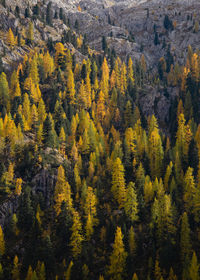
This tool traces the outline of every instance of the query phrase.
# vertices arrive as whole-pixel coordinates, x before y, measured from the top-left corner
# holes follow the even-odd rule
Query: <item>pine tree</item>
[[[4,235],[1,225],[0,228],[0,256],[4,255],[5,251],[5,246]]]
[[[120,158],[117,158],[113,164],[112,177],[112,187],[111,189],[114,197],[118,203],[120,208],[124,207],[126,199],[126,191],[124,173],[124,168]]]
[[[51,57],[48,51],[47,51],[44,56],[43,59],[43,63],[45,74],[45,76],[46,78],[51,75],[54,71],[54,61],[53,57]]]
[[[169,180],[172,172],[173,164],[171,161],[170,163],[167,167],[166,173],[164,179],[164,186],[165,190],[168,190],[169,186]]]
[[[92,188],[88,186],[87,191],[84,203],[84,209],[86,217],[89,213],[90,213],[93,219],[95,219],[97,214],[96,208],[97,204],[97,199]]]
[[[0,278],[1,280],[5,279],[4,276],[2,264],[0,262]]]
[[[156,225],[156,230],[157,236],[159,243],[164,241],[169,241],[173,243],[174,241],[174,237],[176,232],[176,228],[174,222],[174,218],[173,211],[171,203],[171,199],[170,195],[164,194],[164,190],[162,184],[161,186],[161,182],[159,182],[158,191],[159,191],[158,195],[158,199],[156,198],[155,197],[154,202],[152,208],[152,220]]]
[[[175,274],[174,273],[173,269],[171,267],[170,269],[169,278],[168,276],[167,280],[177,280],[177,278]]]
[[[19,268],[18,257],[16,256],[15,255],[13,263],[12,276],[12,280],[20,280],[20,273]]]
[[[162,278],[162,273],[160,267],[159,262],[157,259],[155,262],[155,271],[154,269],[155,280],[161,280]]]
[[[38,105],[38,120],[40,124],[43,124],[44,120],[45,122],[46,116],[46,111],[45,104],[42,98],[41,98]]]
[[[36,271],[33,271],[33,273],[31,279],[32,280],[38,280],[37,274]]]
[[[43,133],[44,139],[43,141],[46,147],[51,147],[53,148],[57,146],[57,135],[54,128],[54,122],[51,114],[49,113],[46,118],[43,125]]]
[[[34,84],[37,85],[39,83],[39,79],[38,66],[37,60],[36,56],[34,56],[30,64],[30,70],[29,74]]]
[[[127,72],[125,63],[123,63],[121,68],[120,81],[120,93],[124,95],[125,95],[125,93],[127,89]]]
[[[101,90],[102,91],[104,95],[106,100],[107,100],[108,96],[109,88],[109,69],[108,64],[105,56],[104,59],[102,66],[102,75],[100,84]]]
[[[136,251],[136,247],[135,234],[133,227],[132,225],[129,231],[129,247],[130,255],[132,256],[134,255]]]
[[[163,159],[164,156],[162,144],[161,137],[160,137],[158,129],[157,130],[156,126],[150,134],[149,141],[149,156],[150,162],[151,174],[153,178],[158,178],[161,176]]]
[[[144,199],[146,204],[148,205],[150,201],[151,202],[152,200],[154,195],[154,191],[152,183],[149,176],[147,176],[145,177],[144,192]]]
[[[26,279],[24,280],[31,280],[33,275],[33,271],[31,266],[29,265],[28,271],[26,277]]]
[[[0,98],[1,104],[5,106],[6,107],[8,106],[9,100],[9,88],[7,78],[5,73],[3,71],[0,76]]]
[[[194,205],[194,200],[196,192],[195,179],[194,181],[193,170],[191,167],[188,167],[187,171],[184,177],[184,194],[183,199],[185,203],[185,206],[186,210],[190,210],[193,209]]]
[[[9,46],[13,47],[15,44],[15,40],[14,35],[11,28],[9,28],[9,30],[7,34],[7,42],[9,45]]]
[[[45,265],[43,261],[42,263],[38,261],[37,267],[36,268],[38,279],[39,280],[46,280],[46,276]]]
[[[187,279],[192,280],[198,280],[199,278],[199,266],[196,254],[194,251],[192,257],[189,268],[189,276],[188,274],[189,278]]]
[[[181,227],[180,238],[180,255],[182,263],[183,270],[183,274],[184,276],[187,272],[187,269],[189,264],[191,252],[191,245],[190,234],[190,230],[187,213],[185,211],[182,217]]]
[[[127,254],[124,247],[123,241],[123,237],[120,226],[119,228],[118,226],[116,230],[115,238],[113,246],[113,251],[110,257],[110,264],[108,268],[108,274],[112,280],[120,280],[124,279],[125,270]]]
[[[65,179],[64,169],[61,165],[58,169],[57,181],[56,184],[54,193],[55,207],[55,208],[57,215],[59,215],[61,210],[61,206],[63,202],[66,202],[66,207],[70,210],[68,211],[73,211],[73,203],[71,195],[71,188],[69,184]]]
[[[81,222],[80,217],[77,211],[74,211],[73,214],[73,224],[71,229],[72,233],[70,240],[70,245],[72,248],[72,253],[74,258],[77,258],[80,254],[82,250],[82,243],[84,239],[82,233],[82,226]]]
[[[46,21],[48,25],[52,25],[53,14],[52,9],[52,2],[49,2],[47,5],[46,17]]]
[[[88,241],[89,241],[94,231],[93,227],[93,223],[92,218],[90,213],[89,211],[88,215],[85,228],[86,233],[86,237]]]
[[[190,230],[188,221],[188,217],[186,212],[185,211],[182,217],[181,230],[180,248],[181,250],[181,258],[183,262],[190,256],[191,245],[190,236]]]
[[[128,218],[133,222],[138,220],[138,206],[137,197],[135,189],[135,184],[132,182],[130,182],[127,187],[127,191],[126,200],[124,206],[125,212]]]
[[[188,154],[189,146],[191,139],[191,132],[189,126],[185,125],[185,118],[183,114],[181,113],[178,118],[178,128],[176,136],[177,138],[176,144],[176,148],[178,152],[182,163],[185,161],[187,162],[188,158]]]
[[[27,33],[27,37],[28,43],[32,44],[34,40],[34,29],[33,24],[30,20],[28,27]]]
[[[20,97],[21,95],[21,90],[19,82],[18,81],[15,88],[14,97]]]
[[[133,67],[133,63],[131,58],[130,56],[128,63],[128,75],[127,73],[128,78],[128,82],[132,85],[134,85],[135,80],[134,79]]]
[[[69,265],[65,273],[64,272],[65,280],[70,280],[71,270],[73,265],[73,261],[70,261]]]
[[[67,96],[70,104],[74,104],[75,102],[75,90],[74,79],[74,75],[71,69],[68,71],[67,84]]]
[[[134,272],[132,279],[133,280],[138,280],[137,274],[135,273]]]
[[[103,92],[104,91],[100,91],[97,103],[97,116],[99,121],[100,119],[101,123],[102,123],[106,114],[105,103],[105,96]]]
[[[15,193],[15,194],[19,196],[21,194],[22,188],[22,179],[21,178],[17,178],[16,180]]]
[[[132,107],[130,100],[128,100],[126,104],[125,112],[124,113],[125,127],[131,127],[133,122]]]
[[[62,64],[65,64],[65,60],[64,45],[61,43],[56,43],[55,48],[56,52],[55,57],[55,64],[58,69],[60,67],[64,65]]]
[[[60,131],[59,139],[60,145],[60,152],[65,156],[66,141],[66,137],[65,132],[63,126]]]

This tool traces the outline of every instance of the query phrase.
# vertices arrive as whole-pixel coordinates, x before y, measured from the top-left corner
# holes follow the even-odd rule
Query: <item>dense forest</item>
[[[188,280],[200,279],[199,269],[200,231],[200,100],[200,52],[188,46],[187,58],[183,66],[174,61],[169,48],[165,57],[161,57],[157,64],[156,71],[151,72],[143,54],[139,60],[130,57],[125,61],[117,56],[114,49],[110,50],[104,36],[102,40],[102,54],[88,48],[86,37],[77,36],[71,31],[63,34],[62,42],[43,41],[44,46],[37,46],[34,42],[34,25],[31,19],[24,34],[17,33],[10,28],[5,35],[5,42],[13,53],[17,46],[27,46],[30,50],[18,63],[12,66],[12,71],[5,70],[0,59],[0,201],[2,206],[12,202],[13,210],[6,214],[6,218],[0,227],[0,279],[25,280],[78,279],[105,279],[120,280],[124,279],[173,280],[179,279]],[[162,87],[167,98],[169,88],[178,87],[178,92],[174,99],[170,99],[171,104],[169,117],[164,124],[153,115],[147,117],[142,113],[138,101],[146,84],[153,87]],[[86,57],[82,61],[65,46],[65,41],[70,41]],[[51,24],[51,14],[47,9],[46,24]],[[168,29],[169,19],[164,19]],[[59,16],[63,18],[62,9]],[[37,16],[37,6],[34,11]]]

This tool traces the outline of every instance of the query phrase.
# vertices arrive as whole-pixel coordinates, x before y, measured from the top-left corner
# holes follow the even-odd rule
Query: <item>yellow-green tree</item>
[[[130,254],[132,256],[134,255],[136,251],[136,247],[135,234],[133,227],[132,225],[129,231],[129,237],[128,235],[129,239],[128,237],[129,244],[129,248]]]
[[[131,57],[130,56],[128,63],[128,72],[127,75],[129,84],[130,83],[133,85],[135,81],[134,79],[133,64]]]
[[[183,276],[187,275],[187,267],[188,269],[191,253],[191,245],[190,234],[190,230],[187,213],[185,211],[182,217],[181,225],[180,240],[180,256],[182,264],[183,272],[182,270],[183,279],[187,278]]]
[[[125,279],[124,277],[125,271],[127,254],[124,247],[123,241],[123,237],[120,226],[119,228],[118,226],[116,230],[115,238],[113,246],[113,251],[110,257],[110,264],[108,268],[108,276],[113,280],[120,280]]]
[[[161,175],[162,170],[162,166],[164,154],[163,150],[161,136],[160,138],[159,132],[156,126],[152,129],[152,133],[151,131],[151,127],[150,126],[149,144],[149,156],[150,164],[151,174],[153,178],[159,178]]]
[[[19,196],[21,194],[22,186],[22,179],[21,178],[17,178],[16,180],[15,189],[15,194]]]
[[[103,92],[104,91],[100,91],[97,103],[97,116],[99,121],[101,121],[101,123],[102,123],[106,114],[105,103],[105,96]]]
[[[189,268],[188,279],[189,280],[199,280],[199,266],[196,254],[193,250],[193,253]]]
[[[20,280],[20,274],[19,263],[17,255],[14,257],[13,265],[12,274],[12,280]]]
[[[194,200],[196,192],[196,187],[194,178],[193,173],[193,169],[190,167],[188,167],[187,171],[184,177],[184,194],[183,199],[185,203],[185,207],[187,211],[193,209],[194,205]]]
[[[101,90],[104,94],[106,101],[108,97],[109,87],[109,69],[107,61],[105,57],[104,56],[104,60],[102,66],[102,75],[100,85]]]
[[[33,23],[30,21],[28,26],[27,35],[28,42],[30,42],[32,44],[34,40],[34,30]]]
[[[32,280],[33,272],[32,268],[29,264],[29,266],[25,280]]]
[[[74,75],[71,69],[68,71],[67,82],[67,97],[69,101],[70,104],[74,104],[75,102],[75,88],[74,79]]]
[[[7,42],[9,46],[13,47],[15,44],[15,38],[11,28],[9,28],[7,35]]]
[[[135,273],[134,272],[132,280],[138,280],[137,274]]]
[[[187,162],[188,158],[189,145],[191,141],[192,137],[192,134],[189,125],[186,125],[185,122],[185,118],[183,113],[181,113],[178,117],[178,128],[176,136],[177,140],[176,141],[176,150],[178,151],[180,159],[182,164],[184,160],[185,161]]]
[[[9,88],[6,74],[3,71],[0,75],[0,98],[1,104],[5,106],[6,107],[8,107],[9,101]]]
[[[30,70],[29,74],[33,82],[33,83],[37,85],[39,83],[39,79],[38,66],[36,54],[32,59],[30,65]]]
[[[5,251],[5,246],[4,235],[1,225],[0,227],[0,254],[1,256],[4,255]]]
[[[124,168],[120,158],[117,158],[113,164],[112,175],[112,186],[111,190],[115,199],[118,203],[120,208],[124,207],[126,199],[126,190],[124,174]]]
[[[60,131],[59,138],[60,145],[60,149],[61,155],[62,153],[64,157],[65,155],[66,141],[66,137],[65,132],[63,126]]]
[[[73,261],[70,261],[69,265],[65,273],[64,272],[65,280],[70,280],[72,265],[73,267]]]
[[[138,220],[138,206],[137,195],[135,189],[135,184],[132,182],[130,182],[127,187],[127,191],[126,200],[124,206],[125,212],[128,218],[133,222],[137,220]]]
[[[72,212],[73,212],[73,201],[71,195],[71,188],[69,184],[65,179],[65,176],[64,169],[61,165],[58,169],[57,181],[56,183],[54,195],[55,205],[55,211],[58,216],[61,210],[61,206],[63,202],[66,202],[66,205],[68,209]]]
[[[72,253],[74,258],[77,258],[80,254],[82,250],[82,243],[84,239],[82,233],[82,226],[80,217],[78,212],[76,211],[74,211],[73,214],[73,224],[71,230],[72,232],[70,240],[70,245],[72,249]]]
[[[54,60],[52,56],[51,58],[51,56],[48,51],[47,51],[44,56],[43,59],[43,64],[45,73],[45,77],[47,77],[51,75],[54,71],[55,66],[54,65]]]

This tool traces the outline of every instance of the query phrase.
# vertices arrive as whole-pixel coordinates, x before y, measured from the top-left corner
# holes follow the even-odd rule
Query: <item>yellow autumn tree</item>
[[[19,265],[20,267],[19,262],[17,255],[14,257],[13,265],[12,274],[12,280],[20,280],[20,272]]]
[[[113,280],[120,280],[125,279],[124,276],[125,269],[126,263],[127,254],[124,247],[123,241],[123,237],[120,226],[119,228],[118,226],[116,230],[115,238],[113,246],[113,251],[110,257],[110,264],[108,268],[108,276]]]
[[[102,123],[106,114],[105,103],[105,96],[103,92],[104,91],[100,91],[97,103],[97,116],[99,121],[101,121],[101,123]]]
[[[7,42],[9,46],[13,47],[15,44],[15,38],[11,28],[9,28],[7,35]]]
[[[4,255],[5,251],[5,244],[4,235],[1,225],[0,227],[0,254],[1,256]]]
[[[72,233],[70,240],[70,245],[72,249],[72,253],[74,258],[77,258],[80,254],[82,250],[82,243],[84,239],[82,233],[82,226],[80,217],[78,212],[76,211],[74,211],[73,214],[73,224],[71,229]]]
[[[44,56],[43,58],[43,62],[45,74],[45,77],[50,76],[54,71],[54,60],[49,53],[49,51],[47,51]]]
[[[39,83],[39,79],[38,66],[36,54],[32,59],[30,65],[30,70],[29,75],[31,78],[33,82],[33,83],[37,85]]]
[[[71,195],[71,188],[69,184],[65,179],[64,169],[61,165],[58,169],[57,181],[56,183],[54,195],[55,205],[55,210],[57,215],[59,215],[61,208],[62,203],[64,202],[66,203],[66,207],[70,210],[69,211],[73,212],[73,203]]]
[[[66,137],[65,132],[63,127],[62,127],[59,135],[60,149],[61,154],[64,156],[65,156],[66,141]]]
[[[113,195],[115,199],[118,203],[120,208],[124,207],[126,199],[126,190],[124,172],[124,168],[122,163],[119,157],[118,157],[113,164],[112,175],[112,188],[111,188]]]
[[[67,82],[67,89],[66,94],[67,92],[67,97],[68,99],[70,104],[74,104],[75,102],[75,88],[74,79],[74,75],[71,69],[68,71]]]
[[[15,189],[15,193],[18,197],[21,193],[22,189],[22,179],[21,178],[17,178],[16,180]]]
[[[109,69],[107,61],[105,57],[104,56],[104,60],[102,66],[102,75],[100,85],[101,90],[104,94],[106,100],[108,99],[109,85]]]

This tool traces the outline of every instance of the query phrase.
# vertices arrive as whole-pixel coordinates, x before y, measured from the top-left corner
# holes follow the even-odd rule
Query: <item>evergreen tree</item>
[[[0,76],[0,96],[1,104],[6,107],[8,106],[9,100],[9,88],[7,78],[5,73],[3,71]]]
[[[124,206],[125,212],[129,219],[133,222],[137,220],[138,220],[138,207],[137,196],[135,190],[135,184],[132,182],[130,182],[127,187],[127,192],[125,204]]]
[[[28,43],[32,44],[34,40],[34,29],[33,24],[30,20],[28,27],[27,33],[27,37]]]
[[[110,279],[116,280],[120,280],[124,279],[126,262],[127,254],[124,247],[123,241],[123,237],[120,226],[119,228],[118,226],[116,230],[115,238],[113,246],[113,251],[110,257],[110,264],[108,268],[108,274],[110,277]]]
[[[7,35],[7,42],[9,45],[9,46],[13,47],[15,44],[15,38],[11,28],[9,28]]]
[[[124,174],[124,168],[120,158],[117,158],[113,164],[112,179],[112,187],[111,189],[114,197],[118,203],[120,208],[124,207],[126,199],[126,190]]]
[[[82,250],[82,243],[84,239],[82,233],[82,226],[81,222],[80,217],[77,211],[74,211],[73,214],[73,224],[71,229],[72,233],[70,240],[70,245],[72,248],[72,253],[74,258],[77,258],[80,254]]]
[[[47,5],[46,17],[46,21],[48,25],[52,25],[53,14],[52,9],[52,2],[49,2]]]
[[[5,251],[5,246],[4,235],[1,225],[0,228],[0,256],[4,255]]]
[[[194,251],[192,257],[189,268],[189,273],[188,277],[189,275],[188,279],[193,280],[198,280],[199,278],[199,266],[196,254]]]

